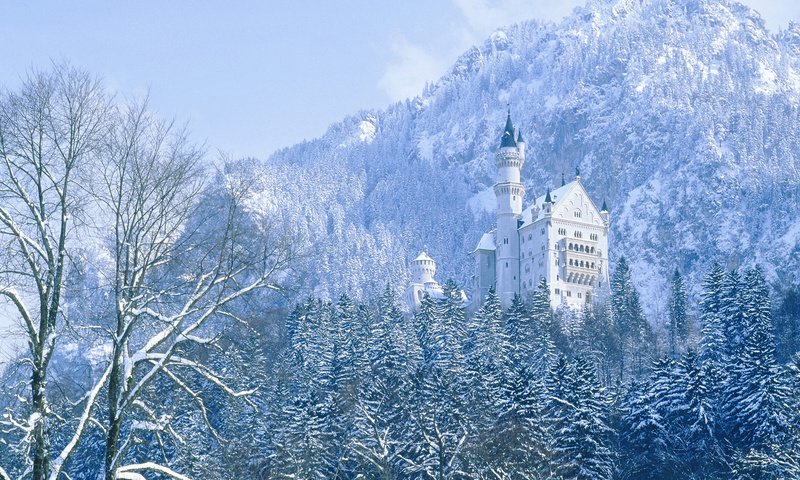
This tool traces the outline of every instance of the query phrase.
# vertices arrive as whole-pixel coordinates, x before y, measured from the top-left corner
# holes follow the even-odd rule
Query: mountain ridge
[[[439,263],[440,277],[452,277],[469,288],[472,265],[469,254],[482,232],[493,224],[485,191],[493,185],[494,158],[507,102],[528,143],[527,161],[522,173],[529,201],[579,166],[585,185],[596,201],[608,200],[612,215],[611,262],[625,254],[653,320],[664,313],[667,280],[675,268],[682,270],[694,286],[713,260],[731,267],[762,263],[772,284],[798,284],[800,234],[799,140],[794,133],[800,125],[800,28],[795,24],[773,36],[755,10],[727,0],[596,1],[578,8],[560,23],[529,21],[500,29],[481,45],[469,49],[442,78],[417,97],[377,110],[365,110],[330,126],[323,136],[276,152],[254,170],[271,202],[287,212],[316,255],[310,285],[318,295],[332,297],[343,291],[367,295],[387,282],[402,290],[407,280],[406,263],[424,246]],[[250,204],[254,213],[264,210],[264,194]]]

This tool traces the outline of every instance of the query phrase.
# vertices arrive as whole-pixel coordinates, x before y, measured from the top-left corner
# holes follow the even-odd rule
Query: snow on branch
[[[190,478],[184,475],[180,474],[169,468],[152,462],[146,462],[144,463],[127,465],[117,468],[116,473],[117,479],[138,480],[147,480],[144,476],[135,472],[142,471],[151,471],[156,472],[176,480],[191,480]]]

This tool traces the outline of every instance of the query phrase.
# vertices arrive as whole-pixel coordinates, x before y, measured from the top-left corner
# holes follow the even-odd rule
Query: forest
[[[262,209],[266,199],[245,170],[256,161],[222,158],[214,165],[181,125],[160,119],[143,100],[116,99],[94,76],[66,64],[29,74],[18,88],[0,93],[0,293],[5,314],[15,318],[20,350],[0,374],[0,480],[199,478],[420,479],[800,478],[800,301],[790,286],[777,291],[760,268],[725,269],[715,262],[695,290],[676,269],[668,273],[669,299],[664,325],[645,317],[642,300],[624,255],[614,262],[611,285],[581,311],[549,308],[547,285],[503,311],[493,293],[477,309],[463,303],[458,283],[447,282],[443,299],[426,298],[418,312],[403,312],[395,292],[403,286],[376,277],[361,296],[316,297],[303,278],[323,267],[291,217],[278,208]]]

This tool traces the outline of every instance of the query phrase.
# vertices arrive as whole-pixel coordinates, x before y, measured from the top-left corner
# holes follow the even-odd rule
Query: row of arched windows
[[[577,267],[594,269],[595,268],[595,264],[596,263],[587,261],[574,259],[569,259],[569,265]]]
[[[595,247],[591,246],[585,246],[585,245],[569,243],[568,246],[568,250],[573,251],[584,253],[589,253],[594,254],[595,252]]]

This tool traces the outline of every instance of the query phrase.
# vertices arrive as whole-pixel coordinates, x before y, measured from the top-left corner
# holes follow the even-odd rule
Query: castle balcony
[[[599,241],[591,239],[590,240],[570,238],[564,238],[562,241],[564,246],[564,250],[568,255],[575,254],[594,256],[599,256],[599,251],[596,246]]]
[[[524,186],[520,183],[510,182],[502,182],[494,185],[494,189],[495,195],[508,194],[516,195],[521,197],[525,195],[525,190]]]
[[[598,272],[594,270],[579,268],[572,268],[568,266],[563,279],[568,283],[580,285],[584,285],[594,287],[597,283]]]
[[[571,256],[567,255],[564,262],[566,268],[584,272],[591,272],[595,273],[598,271],[599,261],[595,258],[590,258],[579,256]]]
[[[507,167],[521,168],[523,162],[518,151],[513,148],[501,148],[496,157],[496,165],[498,168]]]

